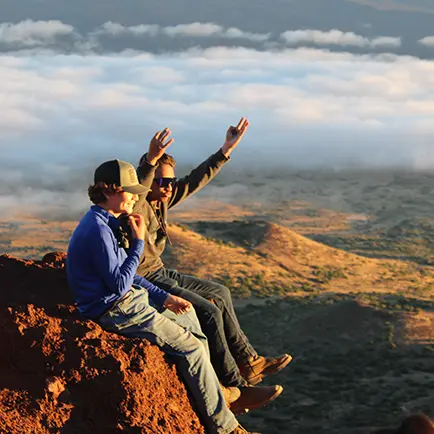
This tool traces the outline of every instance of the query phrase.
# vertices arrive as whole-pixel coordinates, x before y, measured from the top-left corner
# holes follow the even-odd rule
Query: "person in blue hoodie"
[[[80,221],[71,238],[68,249],[66,266],[68,282],[77,303],[79,311],[86,317],[98,323],[103,329],[129,337],[140,337],[158,346],[176,360],[180,373],[195,400],[200,415],[208,433],[225,434],[239,434],[246,433],[226,404],[223,392],[210,360],[206,338],[203,334],[191,303],[179,297],[169,294],[135,273],[144,248],[145,224],[143,217],[132,212],[139,195],[148,193],[148,188],[139,184],[134,166],[119,160],[111,160],[100,165],[95,172],[93,185],[88,188],[89,198],[94,204]],[[127,252],[124,247],[118,217],[122,214],[127,214],[132,236]]]

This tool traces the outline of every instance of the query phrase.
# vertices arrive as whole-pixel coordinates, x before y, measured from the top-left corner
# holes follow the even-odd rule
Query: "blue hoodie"
[[[143,287],[148,291],[150,300],[158,308],[162,308],[164,302],[169,294],[135,273],[144,247],[144,241],[136,239],[132,241],[127,255],[126,251],[119,247],[111,227],[118,227],[118,220],[111,214],[95,204],[80,221],[71,238],[67,254],[66,267],[68,282],[77,303],[80,312],[85,316],[91,319],[96,319],[106,311],[130,289],[133,284]]]

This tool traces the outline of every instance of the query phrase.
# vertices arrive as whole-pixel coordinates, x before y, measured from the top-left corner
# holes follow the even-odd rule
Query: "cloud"
[[[92,34],[99,35],[108,34],[114,36],[124,35],[129,34],[133,36],[153,36],[164,35],[171,38],[182,37],[207,38],[214,37],[220,37],[230,39],[244,39],[259,42],[263,42],[269,39],[270,34],[254,33],[248,32],[232,27],[227,29],[222,26],[212,23],[203,23],[197,22],[186,24],[181,24],[174,26],[169,26],[165,27],[157,25],[124,26],[118,23],[111,22],[107,22]]]
[[[329,45],[364,47],[369,47],[373,48],[380,47],[397,47],[401,46],[401,39],[394,37],[378,37],[370,39],[352,32],[344,32],[335,29],[330,31],[308,30],[302,30],[288,31],[281,34],[281,38],[289,45],[300,45],[305,43],[322,46]]]
[[[217,150],[222,145],[227,127],[244,115],[250,119],[251,125],[245,139],[233,155],[232,167],[298,167],[344,167],[349,164],[359,166],[426,168],[434,166],[434,156],[429,151],[434,138],[434,96],[430,90],[434,85],[434,62],[411,57],[388,54],[355,54],[310,48],[301,48],[265,51],[236,47],[216,47],[208,49],[197,48],[178,53],[159,55],[129,51],[116,55],[64,55],[35,51],[32,56],[0,55],[0,95],[8,95],[0,100],[0,142],[2,182],[0,186],[0,196],[7,197],[10,205],[33,196],[64,208],[70,194],[86,191],[94,166],[107,159],[118,158],[135,163],[146,149],[154,132],[167,126],[172,127],[175,143],[170,151],[183,164],[193,165]]]
[[[429,47],[433,47],[434,45],[434,36],[428,36],[419,40],[418,42],[421,44]]]
[[[134,26],[124,26],[118,23],[112,22],[110,21],[105,23],[92,34],[98,35],[101,34],[107,34],[115,36],[130,34],[136,36],[141,36],[145,35],[156,36],[160,30],[160,26],[156,25],[143,25],[145,24]]]
[[[248,31],[235,27],[227,27],[211,22],[196,22],[171,26],[163,26],[155,24],[143,24],[128,26],[111,21],[106,22],[97,28],[85,34],[79,32],[71,26],[58,21],[35,21],[27,20],[16,24],[8,23],[0,24],[0,46],[10,51],[21,50],[24,55],[33,54],[28,50],[37,47],[41,50],[54,50],[60,52],[69,51],[88,54],[132,49],[137,50],[158,46],[163,51],[184,51],[190,47],[214,46],[219,44],[228,45],[241,45],[254,46],[271,50],[280,50],[287,46],[315,45],[341,48],[352,47],[378,50],[399,48],[402,40],[398,37],[380,36],[371,39],[352,32],[344,32],[335,29],[326,32],[318,30],[293,30],[284,32],[278,36],[271,33],[257,33]],[[429,43],[429,37],[424,39],[422,43]]]
[[[12,23],[0,23],[0,43],[5,44],[16,44],[24,46],[46,45],[54,42],[57,37],[67,35],[72,35],[74,32],[74,28],[57,20],[41,21],[25,20],[16,24]]]
[[[174,26],[162,28],[162,32],[169,36],[173,37],[180,36],[186,36],[207,37],[219,35],[223,33],[224,29],[222,26],[211,23],[202,23],[197,22],[189,24],[182,24]]]

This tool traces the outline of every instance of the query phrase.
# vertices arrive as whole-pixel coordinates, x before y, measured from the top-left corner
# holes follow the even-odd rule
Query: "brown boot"
[[[221,387],[225,401],[228,407],[234,402],[238,400],[241,396],[241,392],[239,388],[237,387],[226,387],[222,385],[221,386]]]
[[[283,387],[279,385],[274,386],[260,387],[244,387],[240,388],[241,394],[240,398],[229,406],[230,410],[236,415],[241,414],[246,411],[244,410],[256,409],[264,406],[268,404],[278,397],[283,391]]]
[[[235,428],[236,429],[229,434],[261,434],[261,433],[254,432],[256,433],[250,432],[250,433],[244,429],[241,425],[239,425]]]
[[[250,358],[245,364],[239,366],[240,372],[242,377],[251,385],[255,385],[262,381],[263,377],[276,373],[280,371],[288,365],[292,361],[292,356],[287,354],[275,358],[258,356]]]

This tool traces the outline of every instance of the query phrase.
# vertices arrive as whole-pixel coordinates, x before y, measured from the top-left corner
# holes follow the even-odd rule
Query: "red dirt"
[[[5,255],[0,255],[0,433],[15,434],[46,434],[50,433],[79,434],[144,433],[148,434],[205,433],[192,408],[184,386],[178,378],[175,366],[169,362],[158,348],[141,339],[128,339],[102,330],[97,324],[83,319],[75,309],[67,286],[64,265],[64,256],[53,254],[51,258],[39,262],[21,260]]]

